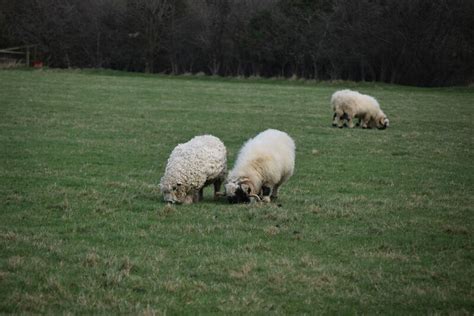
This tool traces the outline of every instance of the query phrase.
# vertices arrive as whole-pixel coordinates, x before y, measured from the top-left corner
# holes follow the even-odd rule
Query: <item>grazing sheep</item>
[[[220,193],[220,188],[222,183],[225,178],[227,170],[227,154],[225,146],[217,137],[210,135],[205,135],[201,136],[196,136],[186,143],[177,145],[172,152],[168,160],[165,173],[160,182],[160,189],[163,195],[164,200],[169,203],[180,203],[189,204],[202,200],[203,194],[203,188],[208,185],[214,184],[214,194],[216,198]]]
[[[225,189],[229,202],[234,203],[244,202],[263,201],[268,202],[277,198],[279,187],[291,177],[294,171],[295,157],[295,144],[292,138],[284,132],[271,129],[262,132],[252,139],[248,140],[241,149],[233,169],[229,174],[225,185]]]
[[[354,127],[353,118],[358,118],[362,128],[369,128],[376,127],[380,129],[384,129],[389,126],[389,120],[381,109],[376,99],[370,96],[362,94],[356,91],[348,90],[339,90],[333,94],[331,100],[331,107],[334,112],[333,119],[333,125],[342,128],[346,119],[348,127],[352,128]]]

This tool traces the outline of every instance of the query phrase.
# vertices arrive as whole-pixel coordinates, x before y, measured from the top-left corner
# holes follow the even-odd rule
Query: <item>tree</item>
[[[422,85],[439,85],[464,83],[473,81],[474,65],[474,2],[470,0],[401,0],[397,1],[375,0],[14,0],[0,0],[0,46],[38,44],[50,67],[102,67],[135,71],[178,73],[203,71],[215,75],[297,76],[307,78],[326,79],[373,80],[396,83]]]
[[[158,57],[160,51],[166,23],[169,18],[172,11],[171,0],[127,0],[127,10],[129,33],[129,37],[136,40],[134,48],[141,51],[139,55],[143,60],[144,64],[144,71],[148,73],[155,71],[155,63]]]

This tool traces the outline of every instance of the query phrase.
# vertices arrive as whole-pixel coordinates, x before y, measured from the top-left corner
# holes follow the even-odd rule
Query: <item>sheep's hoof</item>
[[[187,205],[195,203],[199,201],[199,200],[197,196],[186,196],[186,197],[182,203],[182,204]]]

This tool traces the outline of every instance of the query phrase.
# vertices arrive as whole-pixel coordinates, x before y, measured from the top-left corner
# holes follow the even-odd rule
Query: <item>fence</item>
[[[29,67],[33,65],[33,66],[37,67],[41,65],[42,67],[42,63],[36,60],[37,54],[37,45],[25,45],[23,46],[13,47],[2,49],[0,49],[0,67],[5,68],[11,67],[15,67],[21,65]],[[31,59],[33,59],[33,64],[31,63]]]

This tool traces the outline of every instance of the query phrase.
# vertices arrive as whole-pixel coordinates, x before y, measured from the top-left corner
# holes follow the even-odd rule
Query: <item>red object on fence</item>
[[[43,62],[41,61],[33,61],[33,67],[36,68],[42,68],[43,66]]]

